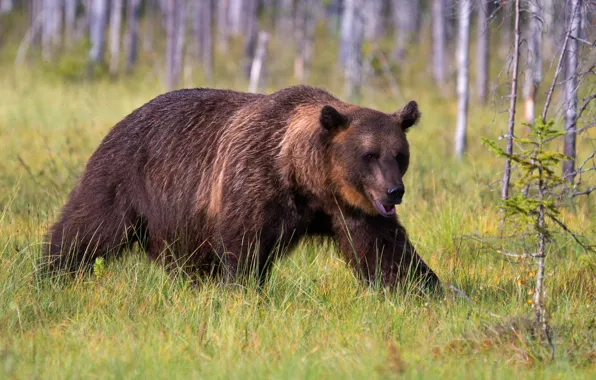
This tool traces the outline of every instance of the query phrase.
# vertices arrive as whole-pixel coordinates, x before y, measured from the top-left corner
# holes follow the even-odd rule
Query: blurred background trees
[[[455,157],[463,157],[467,151],[468,108],[486,106],[495,109],[508,103],[514,47],[514,0],[142,0],[0,0],[0,53],[3,59],[31,65],[41,60],[46,67],[69,64],[71,77],[90,80],[107,74],[114,79],[133,75],[139,66],[161,80],[166,90],[193,85],[197,74],[203,85],[218,85],[214,79],[221,72],[232,73],[235,82],[261,90],[297,83],[318,83],[311,75],[314,68],[330,77],[339,78],[345,99],[357,102],[363,93],[383,85],[390,88],[396,104],[403,103],[401,85],[411,79],[405,68],[416,64],[416,73],[432,79],[432,86],[424,88],[443,98],[458,98],[457,121],[453,128]],[[520,0],[520,79],[525,122],[534,122],[536,105],[545,101],[547,89],[540,86],[545,76],[552,77],[555,60],[563,54],[562,75],[555,87],[555,115],[563,115],[566,134],[564,151],[571,159],[565,162],[566,178],[573,178],[578,109],[582,99],[594,94],[594,82],[596,3],[592,0]],[[337,54],[336,65],[323,67],[319,57]],[[587,103],[584,117],[593,115],[592,104]]]

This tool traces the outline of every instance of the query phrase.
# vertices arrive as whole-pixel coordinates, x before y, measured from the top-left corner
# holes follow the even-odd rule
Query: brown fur
[[[401,185],[410,153],[404,131],[419,119],[418,107],[412,102],[395,114],[388,114],[344,103],[322,90],[304,86],[297,86],[266,95],[207,89],[180,90],[162,95],[134,111],[112,129],[89,160],[58,221],[51,227],[49,248],[46,257],[52,270],[73,270],[85,266],[98,257],[117,255],[138,241],[152,259],[163,259],[193,273],[221,274],[233,280],[252,267],[264,279],[273,260],[284,253],[303,237],[315,235],[327,236],[336,240],[345,258],[368,283],[377,278],[391,287],[410,274],[430,286],[439,284],[436,275],[425,265],[408,241],[405,231],[395,217],[380,216],[373,200],[387,201],[387,187],[393,184]],[[373,155],[363,155],[366,150],[376,150]]]

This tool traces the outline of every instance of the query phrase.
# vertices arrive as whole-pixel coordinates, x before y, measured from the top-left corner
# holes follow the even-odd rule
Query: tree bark
[[[258,34],[258,4],[257,0],[244,0],[245,11],[244,32],[245,39],[244,42],[244,70],[246,78],[250,79],[251,67],[256,53]]]
[[[345,89],[345,98],[353,102],[358,102],[361,94],[362,78],[362,51],[363,29],[363,18],[358,14],[357,10],[361,8],[362,4],[360,0],[346,0],[344,6],[344,12],[342,22],[342,41],[345,45],[346,62]]]
[[[471,0],[460,0],[458,11],[458,37],[457,60],[458,69],[457,86],[458,101],[457,116],[457,122],[455,138],[455,148],[454,153],[457,158],[461,158],[465,152],[467,140],[467,117],[469,96],[468,91],[468,74],[470,21],[471,5]]]
[[[526,37],[528,49],[527,66],[524,84],[524,97],[525,121],[533,125],[535,117],[535,98],[537,91],[542,79],[542,29],[541,24],[543,21],[542,10],[538,0],[529,0],[528,9],[529,16],[526,31]]]
[[[138,33],[138,28],[140,16],[140,10],[141,0],[128,0],[127,9],[128,28],[126,33],[126,45],[127,49],[126,62],[126,67],[125,69],[127,73],[131,73],[136,62],[138,53],[138,42],[139,38]]]
[[[112,76],[116,76],[119,70],[121,35],[121,31],[123,4],[123,0],[112,0],[112,6],[110,18],[110,66],[109,71]]]
[[[407,47],[413,40],[417,32],[419,16],[419,1],[403,0],[392,0],[392,14],[394,25],[394,41],[393,58],[399,61],[403,61]]]
[[[569,4],[570,22],[570,40],[568,41],[566,55],[566,70],[564,119],[565,129],[564,153],[569,159],[563,162],[563,178],[572,184],[575,176],[574,172],[576,153],[576,132],[577,110],[577,80],[578,58],[578,42],[576,39],[580,34],[582,0],[571,0]]]
[[[443,10],[444,0],[433,0],[432,7],[432,52],[433,54],[432,58],[433,74],[434,81],[441,91],[444,92],[445,88],[445,25],[444,8]]]
[[[91,5],[90,14],[90,32],[91,48],[89,54],[89,65],[88,69],[92,70],[94,66],[103,60],[105,40],[105,33],[107,20],[108,6],[107,0],[94,0]],[[88,71],[88,74],[92,74],[92,71]]]
[[[383,21],[382,16],[383,0],[367,0],[364,4],[363,12],[364,18],[364,38],[368,41],[372,41],[382,36],[383,32]],[[310,9],[313,5],[309,6]]]
[[[76,21],[76,16],[77,0],[65,0],[64,4],[64,8],[65,39],[65,43],[68,48],[71,48],[75,39]]]
[[[219,51],[223,53],[227,51],[229,43],[229,21],[228,16],[229,4],[229,0],[219,0],[216,2],[217,6],[216,12],[217,10],[217,25],[216,23],[217,31],[217,46]]]
[[[305,0],[297,4],[295,33],[296,39],[296,55],[294,65],[294,76],[297,80],[302,82],[308,77],[313,51],[315,28],[315,13],[314,15],[315,0]]]
[[[477,34],[477,74],[476,79],[477,97],[481,104],[486,104],[488,93],[488,82],[489,60],[489,24],[488,24],[490,13],[489,2],[493,0],[481,0],[477,12],[478,17]]]
[[[245,20],[244,16],[245,16],[244,12],[246,11],[245,4],[249,2],[252,3],[252,0],[228,0],[229,2],[228,21],[229,19],[229,33],[234,36],[238,36],[244,32]],[[252,7],[252,5],[248,5],[248,9]]]
[[[213,5],[212,0],[204,0],[204,1],[196,3],[195,13],[196,12],[193,22],[193,28],[195,43],[196,60],[202,65],[204,78],[207,82],[211,82],[213,78],[213,60],[212,23]]]
[[[515,15],[514,38],[513,69],[511,87],[509,112],[508,131],[507,135],[506,152],[509,157],[513,154],[513,144],[515,121],[517,94],[520,39],[520,0],[515,0]],[[505,166],[502,184],[502,190],[501,197],[503,201],[509,198],[509,188],[511,172],[511,160],[507,158]]]
[[[268,33],[261,31],[258,35],[257,47],[253,62],[251,68],[249,84],[248,92],[255,93],[259,90],[260,85],[263,80],[262,79],[263,68],[266,56],[267,50],[267,43],[269,39]]]

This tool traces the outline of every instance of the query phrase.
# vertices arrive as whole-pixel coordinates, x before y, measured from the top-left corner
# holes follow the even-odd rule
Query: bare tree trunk
[[[435,82],[443,93],[445,89],[445,43],[446,39],[445,32],[445,21],[443,5],[444,5],[444,0],[433,0],[432,7],[432,49],[433,55],[432,59],[433,71],[433,77]]]
[[[490,0],[482,0],[479,4],[477,13],[478,17],[477,34],[477,81],[476,85],[478,98],[481,104],[485,104],[488,96],[488,82],[489,60],[489,26],[488,22],[490,9],[489,4]]]
[[[0,15],[5,14],[12,12],[13,8],[14,8],[14,4],[13,0],[0,0]]]
[[[297,4],[295,33],[296,37],[296,55],[294,65],[294,77],[301,82],[305,80],[308,76],[313,51],[315,27],[315,16],[314,14],[315,0],[305,0]]]
[[[506,148],[506,153],[511,156],[513,152],[513,144],[515,121],[517,94],[518,71],[519,61],[520,37],[520,0],[515,0],[515,15],[514,38],[513,69],[511,87],[508,128]],[[509,188],[511,172],[511,162],[510,158],[506,159],[502,185],[502,190],[501,197],[503,201],[509,198]]]
[[[212,11],[213,7],[212,0],[205,0],[201,2],[197,2],[195,10],[196,12],[193,22],[193,28],[195,43],[196,60],[202,64],[204,78],[207,82],[211,82],[213,78],[212,25]]]
[[[563,178],[573,184],[574,178],[576,151],[577,94],[578,45],[576,38],[579,36],[581,21],[581,14],[582,0],[571,0],[569,4],[570,6],[570,23],[571,39],[568,41],[566,55],[566,70],[565,95],[564,120],[566,132],[564,146],[564,153],[569,159],[563,162]]]
[[[278,0],[277,5],[277,21],[278,19],[276,34],[282,39],[288,40],[292,34],[293,27],[293,15],[294,11],[293,0]]]
[[[359,101],[361,92],[362,80],[362,58],[363,20],[360,14],[356,11],[361,8],[362,4],[360,0],[346,0],[344,6],[344,13],[342,19],[342,40],[345,44],[346,62],[345,89],[345,97],[350,101],[355,102]]]
[[[556,38],[555,15],[555,0],[544,0],[544,5],[542,8],[543,12],[543,21],[542,25],[545,30],[545,40],[544,49],[546,56],[550,56],[556,53]]]
[[[407,46],[411,43],[417,32],[420,10],[418,1],[404,0],[392,0],[392,15],[394,23],[394,44],[393,55],[394,59],[401,61],[403,60]]]
[[[458,38],[457,61],[458,68],[457,89],[458,99],[457,122],[455,138],[455,148],[454,152],[456,157],[461,158],[466,148],[467,138],[467,117],[469,96],[468,91],[468,84],[469,80],[468,76],[469,52],[470,20],[471,6],[471,0],[460,0],[458,11]]]
[[[228,17],[229,5],[229,0],[219,0],[216,2],[217,20],[216,26],[217,28],[217,47],[220,52],[226,52],[228,48],[229,42],[229,21]]]
[[[166,55],[165,59],[166,67],[166,88],[169,92],[174,89],[179,79],[176,75],[177,69],[175,68],[176,60],[177,34],[178,25],[177,24],[177,8],[180,6],[181,0],[167,0],[166,9]]]
[[[126,45],[127,49],[126,62],[126,72],[131,73],[137,59],[138,51],[138,28],[140,16],[140,10],[141,0],[128,0],[127,9],[128,28],[126,34]]]
[[[364,18],[364,38],[368,41],[376,40],[378,38],[383,35],[383,27],[382,16],[383,0],[368,0],[363,4],[364,6],[363,12]]]
[[[501,6],[501,12],[502,16],[500,28],[501,32],[500,37],[500,55],[504,56],[508,55],[511,44],[511,22],[512,10],[511,3],[517,0],[500,0]]]
[[[105,40],[105,34],[108,10],[108,4],[107,0],[93,0],[90,11],[90,31],[91,47],[89,55],[88,75],[91,75],[94,66],[103,60]]]
[[[269,39],[268,33],[261,31],[258,35],[257,47],[254,59],[251,68],[249,85],[248,92],[255,93],[259,90],[260,84],[262,81],[262,76],[264,63],[267,51],[267,43]]]
[[[245,0],[245,19],[244,23],[245,29],[244,34],[245,38],[244,45],[244,70],[246,78],[250,78],[252,65],[256,53],[258,34],[258,13],[257,15],[258,8],[258,4],[257,0]]]
[[[245,2],[252,2],[252,0],[228,0],[229,4],[228,18],[229,22],[229,33],[234,36],[240,35],[244,30],[244,15],[245,7],[244,9]]]
[[[526,32],[526,37],[528,48],[528,68],[526,69],[524,86],[525,112],[525,122],[534,124],[535,114],[535,98],[537,91],[542,79],[542,31],[541,24],[543,19],[541,7],[537,0],[529,0],[528,9],[529,17]]]
[[[112,6],[110,18],[110,68],[109,68],[111,76],[116,76],[119,70],[121,35],[122,14],[123,8],[123,0],[112,0]]]
[[[72,47],[75,37],[76,16],[77,0],[65,0],[64,4],[65,22],[64,20],[65,28],[65,43],[68,48]]]

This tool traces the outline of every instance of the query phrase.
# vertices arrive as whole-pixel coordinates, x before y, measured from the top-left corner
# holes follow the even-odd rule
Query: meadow
[[[169,275],[136,248],[122,260],[96,263],[93,272],[69,281],[49,281],[38,273],[37,260],[41,253],[45,234],[89,157],[108,130],[129,112],[164,91],[156,67],[142,67],[134,75],[113,80],[101,72],[92,82],[79,77],[81,62],[67,56],[53,64],[36,62],[14,68],[9,50],[0,61],[0,378],[29,378],[277,378],[588,378],[596,376],[596,255],[582,251],[567,234],[558,235],[548,251],[547,286],[548,304],[556,351],[551,362],[544,348],[531,339],[526,322],[532,316],[531,293],[534,268],[530,260],[512,260],[496,253],[470,236],[496,236],[499,231],[499,180],[504,164],[480,144],[480,137],[496,138],[506,130],[506,102],[497,91],[489,105],[470,104],[469,151],[461,162],[451,157],[455,116],[455,99],[441,96],[430,86],[422,52],[398,73],[404,99],[395,99],[381,78],[370,82],[359,103],[389,112],[402,107],[406,100],[417,99],[423,114],[422,122],[408,134],[412,149],[411,169],[406,177],[407,196],[397,212],[420,254],[443,281],[455,284],[469,295],[473,302],[451,297],[426,297],[406,289],[392,293],[362,286],[344,264],[332,243],[304,242],[288,258],[278,262],[265,288],[222,285],[208,281],[195,287],[180,277]],[[239,65],[221,56],[216,62],[215,82],[205,84],[199,72],[185,72],[184,87],[209,86],[246,90],[246,81],[238,76]],[[563,209],[563,219],[571,228],[593,239],[596,226],[594,195]],[[318,57],[308,82],[327,89],[341,97],[343,83],[331,57]],[[292,84],[289,61],[277,55],[268,72],[267,93]]]

